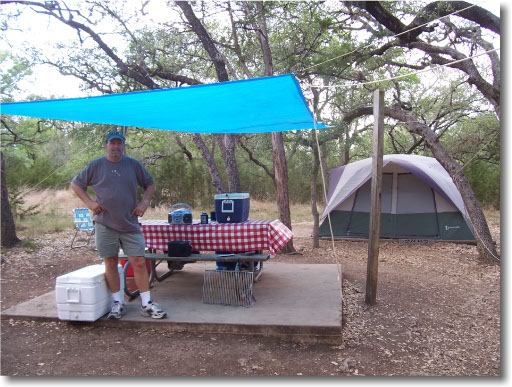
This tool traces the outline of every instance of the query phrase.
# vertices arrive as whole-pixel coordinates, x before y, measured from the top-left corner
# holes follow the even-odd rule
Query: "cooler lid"
[[[215,194],[214,200],[215,198],[215,200],[220,199],[220,200],[225,199],[245,199],[249,198],[249,193],[223,193],[221,194]]]
[[[58,284],[96,284],[105,281],[104,273],[105,273],[105,265],[97,264],[99,265],[93,265],[82,268],[70,273],[57,277],[56,282]]]

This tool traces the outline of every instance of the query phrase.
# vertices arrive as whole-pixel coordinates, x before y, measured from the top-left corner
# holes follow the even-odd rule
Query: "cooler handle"
[[[182,207],[187,210],[190,211],[190,206],[188,204],[184,203],[176,203],[171,206],[171,212],[179,208],[183,208]]]
[[[233,200],[224,200],[222,201],[221,212],[224,213],[234,213],[234,204]],[[226,208],[225,209],[225,204],[230,204],[230,207]]]

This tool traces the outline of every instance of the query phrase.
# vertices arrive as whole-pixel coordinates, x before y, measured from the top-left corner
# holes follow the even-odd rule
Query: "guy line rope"
[[[456,14],[471,8],[479,5],[488,1],[489,0],[484,0],[476,4],[473,4],[467,7],[453,12],[449,14],[429,21],[425,23],[409,29],[394,35],[388,37],[391,39],[410,32],[423,27],[433,22],[449,16],[456,15]],[[372,46],[373,45],[369,44],[368,45],[361,47],[327,60],[323,62],[307,67],[296,72],[302,72],[321,65],[332,61],[338,59],[342,58],[351,54]]]

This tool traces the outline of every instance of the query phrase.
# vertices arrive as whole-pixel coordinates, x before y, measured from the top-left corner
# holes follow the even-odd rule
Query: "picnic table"
[[[161,281],[182,268],[184,264],[199,261],[211,261],[221,263],[233,262],[247,264],[247,270],[254,272],[254,282],[258,281],[262,273],[263,267],[263,262],[275,256],[293,237],[292,231],[280,221],[275,219],[249,220],[238,223],[223,223],[211,222],[207,224],[201,224],[197,221],[192,224],[170,224],[165,220],[141,220],[139,222],[146,242],[147,252],[144,257],[150,261],[150,283],[156,280]],[[194,253],[187,257],[171,257],[167,256],[168,242],[177,240],[190,241]],[[163,262],[167,262],[169,270],[162,275],[157,274],[156,268]],[[125,293],[130,297],[138,296],[138,290],[131,291],[125,285]],[[127,262],[124,267],[125,275],[130,262]]]
[[[239,223],[223,223],[211,222],[207,224],[200,224],[196,221],[192,224],[170,224],[165,220],[141,220],[140,224],[146,241],[146,246],[151,249],[166,251],[168,242],[172,240],[183,240],[191,242],[193,250],[200,251],[217,251],[246,252],[258,250],[267,250],[272,257],[286,245],[293,235],[291,231],[279,220],[266,219],[262,220],[249,220]]]

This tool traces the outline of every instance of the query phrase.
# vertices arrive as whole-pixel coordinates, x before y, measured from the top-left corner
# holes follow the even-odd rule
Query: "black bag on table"
[[[187,257],[191,255],[192,251],[192,246],[190,242],[191,241],[187,241],[175,240],[177,241],[172,241],[168,242],[168,256],[171,257]]]

